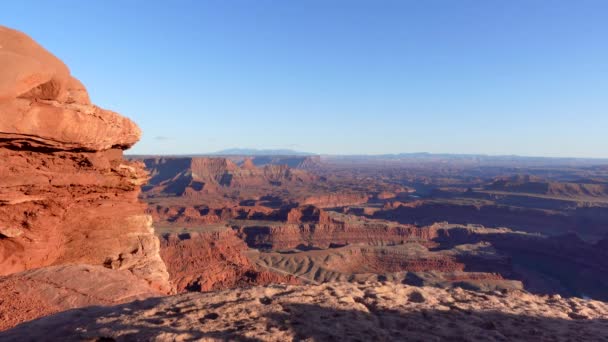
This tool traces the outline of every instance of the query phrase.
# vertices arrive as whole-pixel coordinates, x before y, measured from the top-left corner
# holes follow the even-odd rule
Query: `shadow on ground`
[[[452,307],[445,310],[415,310],[412,303],[408,311],[376,308],[359,300],[370,311],[354,310],[341,310],[325,307],[321,304],[283,303],[276,299],[260,298],[259,304],[243,305],[247,300],[239,299],[204,305],[191,305],[190,295],[185,295],[168,305],[161,305],[163,298],[155,298],[112,307],[90,307],[68,311],[22,324],[13,329],[0,333],[0,341],[130,341],[219,340],[264,341],[270,340],[349,341],[541,341],[608,341],[608,319],[587,319],[583,317],[568,319],[512,315],[493,311],[470,311]],[[239,304],[241,309],[236,313],[233,308]]]

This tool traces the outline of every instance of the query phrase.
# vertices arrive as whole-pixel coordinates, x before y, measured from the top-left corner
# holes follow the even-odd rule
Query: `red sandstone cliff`
[[[145,206],[137,200],[141,185],[149,179],[140,162],[129,162],[123,159],[122,152],[139,140],[140,130],[132,121],[114,112],[102,109],[90,103],[86,90],[62,62],[24,34],[4,27],[0,27],[0,186],[0,276],[46,266],[66,264],[100,265],[111,269],[126,270],[163,292],[170,289],[166,268],[159,255],[159,242],[153,232],[151,217],[144,214]]]
[[[162,245],[161,252],[162,258],[166,262],[172,281],[175,285],[178,292],[191,291],[207,291],[218,290],[242,286],[263,285],[277,283],[284,283],[295,284],[299,282],[293,277],[257,269],[245,254],[247,246],[231,229],[218,231],[186,234],[185,236],[169,235],[161,240]]]
[[[333,222],[333,221],[327,212],[314,206],[309,205],[307,206],[292,208],[287,214],[287,223],[290,224],[296,223],[312,222],[324,224],[329,224]]]
[[[352,193],[331,193],[323,195],[315,196],[311,196],[304,199],[301,204],[304,205],[312,205],[316,206],[320,208],[329,208],[342,207],[351,205],[355,205],[365,203],[369,200],[368,196],[364,194]]]
[[[274,188],[285,184],[302,184],[316,180],[314,176],[303,170],[293,169],[285,165],[266,165],[262,167],[256,167],[250,159],[246,160],[244,164],[240,167],[228,158],[222,158],[196,157],[194,158],[154,158],[144,159],[145,164],[152,176],[150,183],[146,187],[146,191],[152,195],[157,194],[174,195],[190,197],[206,196],[210,194],[225,193],[229,191],[252,187],[263,189]]]
[[[408,240],[414,240],[429,245],[433,245],[432,239],[436,237],[437,228],[433,227],[418,228],[412,225],[402,225],[380,220],[361,219],[348,215],[330,214],[324,211],[318,212],[314,222],[314,213],[305,213],[311,209],[295,208],[289,214],[289,223],[279,223],[267,226],[255,225],[245,225],[239,228],[239,233],[250,247],[279,250],[300,247],[328,248],[333,245],[357,244],[382,245],[400,244]]]

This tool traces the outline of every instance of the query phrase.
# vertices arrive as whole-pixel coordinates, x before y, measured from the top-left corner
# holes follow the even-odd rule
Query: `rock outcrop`
[[[483,241],[490,244],[499,252],[510,256],[511,261],[520,275],[519,277],[525,284],[528,291],[536,293],[559,293],[566,296],[584,296],[604,301],[608,301],[608,250],[586,242],[580,239],[576,234],[548,237],[526,234],[520,232],[506,233],[490,229],[485,230],[460,228],[449,229],[441,229],[437,231],[438,236],[435,240],[444,248],[459,244],[476,244]]]
[[[19,323],[58,312],[80,307],[95,305],[113,305],[151,297],[159,297],[159,293],[150,288],[147,282],[135,276],[130,272],[125,270],[111,270],[101,266],[79,265],[60,265],[41,268],[0,277],[0,331],[13,327]]]
[[[605,235],[605,228],[608,224],[608,210],[603,207],[578,207],[566,210],[550,210],[517,206],[510,206],[491,204],[476,205],[468,203],[460,203],[425,201],[417,201],[404,204],[398,204],[387,206],[385,210],[376,211],[371,217],[379,219],[385,219],[407,224],[429,225],[436,222],[447,221],[451,223],[466,224],[474,223],[490,227],[507,227],[518,230],[549,235],[558,235],[573,231],[590,236]]]
[[[244,188],[254,187],[264,189],[280,186],[284,184],[299,184],[311,182],[316,177],[303,170],[293,169],[285,165],[276,165],[270,164],[257,168],[249,158],[240,167],[228,158],[193,157],[195,158],[148,158],[143,160],[152,177],[145,189],[150,195],[159,194],[183,196],[189,197],[206,196],[219,193],[223,194]]]
[[[380,200],[386,200],[395,198],[397,195],[394,193],[386,191],[381,191],[383,192],[378,193],[375,197]]]
[[[116,113],[99,108],[91,104],[84,86],[76,79],[71,76],[68,68],[59,60],[23,33],[4,27],[0,27],[0,58],[2,69],[0,76],[0,136],[2,147],[59,150],[99,151],[117,147],[128,148],[140,139],[140,130],[132,121]]]
[[[283,156],[275,155],[254,155],[240,156],[228,155],[230,156],[225,156],[242,166],[249,163],[248,160],[257,167],[262,167],[266,165],[286,165],[291,168],[302,169],[315,169],[321,164],[321,160],[320,156],[305,156],[287,155]]]
[[[366,203],[369,199],[368,195],[357,193],[344,193],[339,192],[322,195],[306,197],[301,203],[301,205],[313,205],[320,208],[332,208],[341,207]]]
[[[349,215],[344,215],[333,212],[328,212],[309,206],[293,208],[289,213],[287,223],[279,222],[267,225],[256,224],[237,226],[241,237],[247,242],[249,247],[267,249],[280,250],[304,247],[309,248],[327,248],[334,245],[361,244],[374,245],[388,245],[401,244],[407,241],[416,241],[429,245],[435,245],[431,240],[436,237],[437,229],[430,227],[419,228],[413,225],[403,225],[388,221],[367,219]]]
[[[311,222],[323,224],[329,224],[333,222],[329,214],[322,209],[317,208],[309,205],[309,206],[298,207],[290,209],[287,214],[286,222],[289,224],[294,224],[307,222]]]
[[[389,341],[404,340],[427,341],[603,341],[608,335],[608,305],[602,302],[575,298],[564,299],[557,296],[537,296],[521,291],[492,292],[482,293],[460,289],[422,288],[390,283],[375,283],[362,284],[336,283],[314,286],[282,286],[258,287],[205,294],[192,293],[169,297],[150,299],[112,307],[93,307],[69,311],[27,323],[0,335],[3,341],[37,341],[42,340],[83,341],[139,340],[146,341],[227,340],[284,341],[331,341],[338,340]]]
[[[339,281],[359,282],[383,280],[419,286],[454,287],[484,290],[522,289],[524,284],[514,279],[514,273],[509,257],[498,252],[489,243],[481,242],[476,244],[460,245],[445,250],[430,249],[417,242],[409,242],[402,244],[373,246],[361,244],[323,249],[310,248],[303,251],[268,251],[249,255],[252,260],[261,267],[290,274],[305,282],[314,284]]]
[[[220,224],[232,219],[252,219],[275,220],[283,218],[287,215],[285,210],[277,210],[262,206],[238,206],[218,208],[210,208],[202,205],[186,206],[173,205],[167,206],[158,205],[150,206],[146,211],[160,224],[178,225],[182,227],[194,227],[211,224]]]
[[[487,190],[527,194],[532,194],[563,198],[608,197],[608,185],[606,184],[563,182],[550,181],[542,178],[529,175],[519,175],[510,177],[499,177],[484,188]]]
[[[169,291],[168,274],[159,253],[159,242],[153,231],[151,218],[144,214],[145,205],[138,201],[139,187],[149,179],[141,162],[130,162],[123,159],[123,151],[138,141],[141,133],[135,123],[117,113],[99,108],[90,102],[86,90],[80,82],[71,76],[69,70],[62,62],[23,33],[0,26],[0,160],[0,275],[7,275],[40,267],[68,264],[100,265],[111,269],[126,270],[161,291]]]
[[[178,292],[191,291],[199,291],[203,292],[215,290],[247,286],[280,283],[297,284],[298,282],[294,276],[280,274],[257,268],[246,255],[247,247],[245,243],[237,237],[230,228],[204,232],[165,236],[161,241],[162,246],[161,253],[163,259],[166,263],[171,276],[171,280]]]

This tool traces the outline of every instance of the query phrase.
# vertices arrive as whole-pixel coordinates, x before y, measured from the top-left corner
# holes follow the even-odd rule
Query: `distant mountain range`
[[[441,159],[464,160],[490,160],[513,161],[543,161],[547,160],[560,161],[581,161],[608,162],[608,158],[596,158],[574,157],[557,157],[535,156],[505,155],[468,154],[436,153],[418,152],[416,153],[381,154],[339,155],[331,155],[331,157],[340,158],[351,158],[384,159]]]
[[[225,156],[229,155],[250,156],[261,156],[259,155],[268,156],[276,155],[285,156],[311,156],[316,154],[306,152],[296,151],[288,149],[261,149],[239,148],[231,148],[211,153],[211,155],[221,155]]]
[[[347,154],[343,155],[331,154],[319,154],[292,150],[290,149],[265,149],[243,148],[231,148],[209,153],[201,153],[181,154],[163,155],[166,157],[189,157],[212,156],[237,156],[241,157],[248,156],[265,156],[267,157],[278,156],[284,157],[289,156],[305,157],[310,156],[319,156],[326,160],[347,160],[352,161],[357,160],[386,161],[402,161],[406,160],[415,161],[435,161],[442,160],[476,162],[492,162],[509,163],[516,162],[549,164],[575,164],[580,165],[580,163],[593,165],[598,164],[608,164],[608,158],[560,157],[527,156],[511,155],[460,154],[419,152],[411,153],[381,154]],[[137,155],[126,153],[133,158],[138,158],[151,157],[155,155]]]

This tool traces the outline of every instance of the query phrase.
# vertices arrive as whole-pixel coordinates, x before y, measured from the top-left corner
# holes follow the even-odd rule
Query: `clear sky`
[[[130,117],[142,127],[145,136],[130,153],[204,153],[232,147],[281,148],[328,154],[364,154],[417,152],[468,153],[595,157],[608,157],[608,0],[458,0],[342,1],[336,0],[152,1],[20,0],[0,2],[0,24],[23,30],[64,61],[87,87],[94,103]]]

